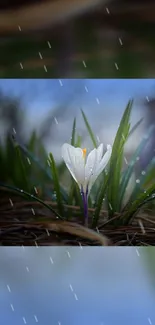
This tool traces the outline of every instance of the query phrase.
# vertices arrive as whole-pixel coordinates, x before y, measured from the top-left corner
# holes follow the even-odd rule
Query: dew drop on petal
[[[140,182],[139,178],[138,180],[137,178],[136,183],[139,184]]]
[[[140,173],[143,175],[147,174],[146,173],[144,170]]]
[[[91,175],[93,175],[93,168],[90,169]]]

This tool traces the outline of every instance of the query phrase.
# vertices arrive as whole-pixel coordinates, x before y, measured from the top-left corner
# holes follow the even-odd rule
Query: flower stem
[[[81,189],[82,200],[83,198],[84,212],[84,219],[85,217],[84,223],[87,228],[88,226],[88,191],[87,189],[86,193],[82,190]]]

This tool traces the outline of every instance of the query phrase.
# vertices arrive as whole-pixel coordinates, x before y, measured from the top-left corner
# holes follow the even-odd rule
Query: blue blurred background
[[[130,155],[134,151],[141,140],[143,134],[148,129],[149,125],[155,123],[155,105],[149,106],[155,93],[155,79],[62,79],[0,79],[0,88],[4,95],[13,98],[20,98],[20,104],[16,105],[18,109],[24,113],[24,124],[21,123],[21,133],[28,137],[32,129],[36,128],[42,138],[47,149],[53,152],[57,160],[61,160],[60,151],[60,147],[65,141],[70,142],[72,124],[74,117],[77,117],[77,132],[84,137],[84,144],[90,147],[91,143],[82,119],[80,109],[84,110],[93,129],[97,136],[99,142],[108,143],[112,144],[121,118],[129,99],[134,98],[134,103],[131,123],[134,124],[142,117],[144,117],[144,121],[129,141],[126,147],[126,156]],[[6,119],[3,117],[13,109],[8,106],[4,105],[5,97],[0,105],[1,117],[1,136],[2,138],[10,125]],[[11,115],[12,123],[13,125],[13,118]],[[16,128],[16,124],[11,126]]]
[[[150,252],[151,248],[146,248],[136,249],[135,247],[125,248],[112,247],[107,249],[97,248],[66,247],[62,248],[55,247],[51,248],[43,248],[8,247],[0,249],[1,268],[0,269],[0,316],[1,324],[15,325],[26,324],[32,325],[37,323],[45,325],[58,324],[65,325],[69,324],[76,325],[86,324],[95,325],[121,325],[154,324],[155,320],[155,290],[150,279],[155,279],[148,270],[144,256]],[[154,262],[154,249],[153,249],[152,259]]]

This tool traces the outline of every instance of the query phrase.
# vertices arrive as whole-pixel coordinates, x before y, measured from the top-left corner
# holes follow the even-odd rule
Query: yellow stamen
[[[83,150],[82,148],[83,154],[84,159],[86,157],[86,153],[87,151],[85,147]]]

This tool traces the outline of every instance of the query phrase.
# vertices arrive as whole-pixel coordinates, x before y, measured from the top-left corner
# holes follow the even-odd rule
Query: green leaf
[[[84,210],[82,198],[79,188],[78,184],[75,183],[75,197],[74,195],[75,201],[75,205],[80,207],[81,214],[84,216]]]
[[[128,103],[122,118],[115,138],[112,150],[112,153],[110,161],[110,167],[109,172],[111,176],[110,181],[108,185],[108,190],[107,197],[110,208],[109,209],[109,215],[113,217],[114,213],[119,211],[119,190],[121,175],[121,171],[122,167],[123,159],[124,146],[127,140],[129,133],[130,125],[129,120],[130,122],[131,108],[132,110],[133,101],[132,100],[128,102]]]
[[[131,203],[126,207],[127,209],[125,213],[123,213],[123,218],[122,223],[126,225],[130,223],[136,213],[138,213],[140,207],[141,207],[150,200],[152,200],[154,195],[155,195],[155,184],[153,184],[150,188],[146,190],[142,193],[139,196],[136,200]]]
[[[78,134],[77,139],[75,146],[77,147],[81,147],[82,139],[83,138],[79,135]]]
[[[11,190],[16,192],[21,196],[27,197],[31,200],[39,202],[44,206],[50,210],[54,213],[56,217],[62,220],[64,220],[64,218],[55,211],[51,206],[47,204],[43,201],[37,197],[23,190],[16,187],[5,184],[0,182],[0,187],[4,187],[3,188]]]
[[[74,146],[75,146],[75,142],[76,130],[76,118],[74,118],[72,132],[71,141],[71,145]]]
[[[142,117],[133,127],[130,131],[128,136],[128,140],[130,136],[131,138],[131,134],[132,136],[133,134],[138,127],[139,125],[140,127],[140,125],[144,119]]]
[[[96,199],[94,208],[95,208],[94,216],[93,217],[92,228],[96,228],[97,226],[100,215],[100,212],[103,204],[103,200],[106,194],[106,192],[109,180],[109,174],[105,175],[104,173],[104,177],[102,185],[100,188],[99,192]]]
[[[28,168],[26,168],[25,163],[23,160],[23,156],[22,158],[21,153],[19,146],[18,148],[18,143],[17,145],[15,145],[16,157],[16,159],[17,157],[16,162],[18,162],[19,169],[18,172],[21,179],[20,180],[21,185],[22,183],[22,188],[27,191],[29,192],[30,191],[30,187],[28,179],[29,174],[28,176],[27,172],[28,174]]]
[[[142,190],[144,190],[144,186],[147,176],[146,177],[143,175],[141,175],[140,179],[139,177],[139,182],[137,183],[136,184],[135,188],[134,188],[129,200],[129,204],[133,201],[141,194]],[[153,158],[147,168],[145,172],[146,172],[146,175],[147,175],[151,176],[150,175],[155,177],[155,158]],[[153,179],[152,180],[153,182]]]
[[[136,161],[137,161],[137,157],[139,157],[141,153],[144,149],[151,135],[154,130],[154,126],[150,128],[146,135],[143,139],[134,153],[130,162],[126,170],[123,174],[121,181],[120,188],[119,205],[119,209],[121,209],[121,207],[125,193],[127,186],[129,182],[129,181],[134,169]]]
[[[64,213],[64,211],[63,206],[61,193],[59,181],[58,174],[54,158],[52,154],[53,153],[49,153],[49,161],[52,173],[53,178],[54,186],[56,193],[57,202],[58,208],[60,215],[63,215]]]
[[[13,143],[10,138],[10,136],[7,136],[6,142],[5,145],[5,165],[4,169],[5,173],[5,182],[11,181],[12,182],[16,185],[18,184],[19,186],[18,182],[19,178],[18,177],[18,160],[16,164],[15,150],[13,144]],[[7,176],[6,174],[7,172]]]
[[[75,181],[72,180],[72,176],[71,178],[71,184],[69,194],[69,199],[68,204],[71,205],[72,205],[76,195],[76,190]],[[75,146],[75,144],[76,138],[75,140],[76,134],[76,119],[74,118],[72,130],[71,143],[72,146]],[[72,213],[72,209],[71,211],[68,211],[68,219],[71,218]]]
[[[82,109],[81,111],[82,115],[87,129],[93,144],[96,149],[97,147],[97,143],[95,135],[94,135],[92,130],[90,126],[86,116],[84,112],[83,111]]]
[[[144,181],[144,185],[143,183],[144,188],[147,188],[151,183],[155,183],[155,158],[153,158],[147,168],[146,175]]]
[[[11,176],[8,173],[7,168],[7,164],[8,162],[6,158],[7,156],[6,152],[7,150],[6,145],[4,146],[1,142],[0,144],[0,163],[1,177],[1,181],[7,181],[9,176]]]
[[[33,162],[35,162],[40,169],[40,171],[41,169],[51,182],[53,182],[53,178],[50,172],[50,169],[49,168],[45,168],[36,156],[33,155],[26,147],[19,143],[18,144],[22,152],[28,156]],[[63,199],[67,204],[68,200],[68,196],[65,190],[61,187],[60,186],[62,197],[63,195]]]
[[[36,144],[37,140],[36,131],[33,131],[29,140],[29,144],[28,142],[27,148],[29,151],[34,153],[35,152]]]
[[[60,178],[62,175],[64,175],[65,169],[66,171],[66,166],[64,162],[64,161],[60,163],[57,168],[59,173]]]

